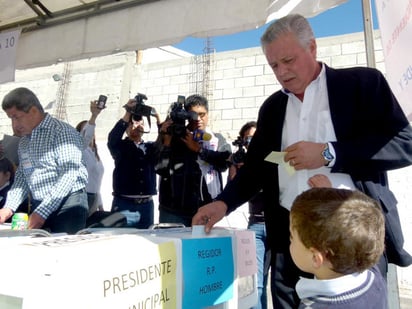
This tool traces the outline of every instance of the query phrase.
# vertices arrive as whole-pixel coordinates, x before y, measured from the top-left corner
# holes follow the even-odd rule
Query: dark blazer
[[[126,195],[157,195],[157,184],[155,168],[155,160],[158,150],[155,142],[144,142],[145,152],[141,149],[136,147],[135,143],[127,137],[123,139],[122,138],[129,124],[120,119],[109,133],[107,145],[114,160],[115,166],[113,172],[113,196]]]
[[[396,199],[388,187],[387,171],[412,165],[412,129],[383,75],[377,70],[370,68],[333,69],[326,66],[326,75],[330,110],[337,141],[332,143],[336,153],[336,161],[331,171],[349,174],[358,189],[380,202],[386,219],[386,252],[389,262],[401,266],[406,266],[412,264],[412,258],[403,248],[404,241],[396,205]],[[228,213],[248,200],[262,188],[264,196],[266,221],[268,237],[273,250],[283,252],[289,249],[289,212],[279,204],[279,193],[277,165],[263,160],[272,151],[281,151],[282,130],[288,98],[281,90],[270,96],[262,105],[259,112],[257,130],[248,149],[245,165],[217,198],[224,201],[228,206]]]

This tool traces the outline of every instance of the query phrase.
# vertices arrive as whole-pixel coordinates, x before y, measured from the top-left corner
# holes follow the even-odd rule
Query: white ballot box
[[[9,260],[3,260],[8,266],[4,271],[0,280],[0,308],[15,309],[36,309],[77,308],[81,309],[94,308],[180,308],[177,295],[181,294],[180,286],[181,278],[179,241],[175,240],[163,241],[159,239],[150,239],[133,235],[121,235],[111,236],[92,234],[55,237],[15,239],[0,239],[0,243],[4,256],[9,256]]]
[[[193,236],[190,228],[171,230],[126,230],[126,234],[116,233],[112,235],[98,231],[91,234],[33,238],[27,237],[0,237],[5,266],[0,281],[0,308],[5,309],[74,309],[138,309],[161,308],[179,309],[214,308],[248,308],[257,302],[256,275],[256,255],[247,257],[249,251],[255,254],[254,237],[253,232],[220,230],[204,236]]]

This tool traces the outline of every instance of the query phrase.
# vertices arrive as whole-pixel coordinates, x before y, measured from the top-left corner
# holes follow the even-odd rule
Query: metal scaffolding
[[[215,51],[212,45],[212,40],[209,36],[205,41],[205,47],[203,50],[203,54],[192,57],[191,65],[190,84],[190,93],[195,93],[200,94],[204,96],[211,102],[213,98],[213,88],[211,85],[212,77],[214,66],[214,57]]]
[[[65,62],[64,65],[63,72],[62,76],[56,74],[57,78],[53,77],[55,80],[59,82],[58,89],[56,95],[56,107],[54,111],[53,116],[63,121],[68,121],[67,116],[65,99],[67,88],[69,81],[71,66],[70,62]]]

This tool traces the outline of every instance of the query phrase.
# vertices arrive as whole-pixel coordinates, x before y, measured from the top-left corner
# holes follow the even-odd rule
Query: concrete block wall
[[[74,126],[80,121],[89,117],[89,102],[97,98],[100,93],[108,96],[107,108],[102,112],[97,121],[96,136],[100,154],[105,166],[102,193],[106,210],[111,208],[111,175],[113,167],[113,161],[106,147],[107,135],[115,123],[124,113],[122,106],[139,92],[148,95],[146,104],[155,107],[164,120],[170,104],[176,101],[178,95],[191,95],[193,71],[193,58],[184,54],[180,57],[174,56],[172,60],[157,50],[155,56],[150,50],[138,55],[142,62],[138,64],[138,57],[134,52],[122,53],[96,58],[32,69],[16,71],[16,82],[0,84],[0,100],[12,89],[22,86],[32,89],[45,107],[50,103],[57,100],[58,92],[61,81],[53,81],[52,75],[57,74],[65,76],[65,92],[63,97],[67,116],[65,120]],[[210,124],[214,132],[220,132],[231,142],[237,137],[240,127],[247,121],[256,119],[260,106],[266,98],[280,87],[260,48],[256,47],[233,51],[217,53],[213,55],[210,79],[210,87],[212,95],[208,98],[210,103]],[[333,67],[366,66],[366,58],[363,33],[317,39],[318,59]],[[412,174],[412,167],[390,173],[392,187],[399,201],[399,209],[408,249],[412,252],[412,239],[409,229],[412,224],[412,210],[408,210],[412,194],[407,185]],[[408,269],[398,269],[400,286],[402,293],[412,298],[412,270]],[[247,209],[243,207],[232,215],[233,220],[226,220],[223,225],[246,227]],[[385,72],[379,32],[375,32],[374,37],[376,67]],[[3,134],[12,134],[11,123],[4,112],[0,112],[0,140]],[[156,126],[152,123],[152,130],[144,139],[153,141],[156,137]],[[55,113],[56,104],[47,110],[51,114]]]

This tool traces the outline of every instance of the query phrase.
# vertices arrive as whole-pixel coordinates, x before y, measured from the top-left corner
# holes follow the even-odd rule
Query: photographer
[[[185,102],[174,103],[166,121],[161,126],[158,140],[162,145],[155,171],[160,175],[159,194],[159,223],[180,223],[190,227],[192,218],[199,207],[210,202],[221,192],[223,187],[222,174],[228,167],[228,159],[231,154],[231,147],[221,134],[213,133],[207,128],[208,122],[208,104],[207,99],[199,95],[190,95]]]
[[[156,183],[156,175],[154,167],[157,149],[155,142],[145,142],[142,138],[144,131],[144,120],[143,116],[136,113],[138,105],[143,103],[139,102],[140,98],[138,94],[134,99],[130,99],[125,106],[126,111],[122,119],[119,120],[109,134],[108,139],[108,147],[112,156],[115,161],[115,166],[113,172],[113,193],[112,212],[120,212],[126,216],[128,226],[137,228],[146,229],[154,223],[154,205],[152,196],[157,194]],[[160,117],[152,107],[151,114],[156,118],[158,126],[160,123]],[[126,131],[127,137],[123,139],[122,138]]]

